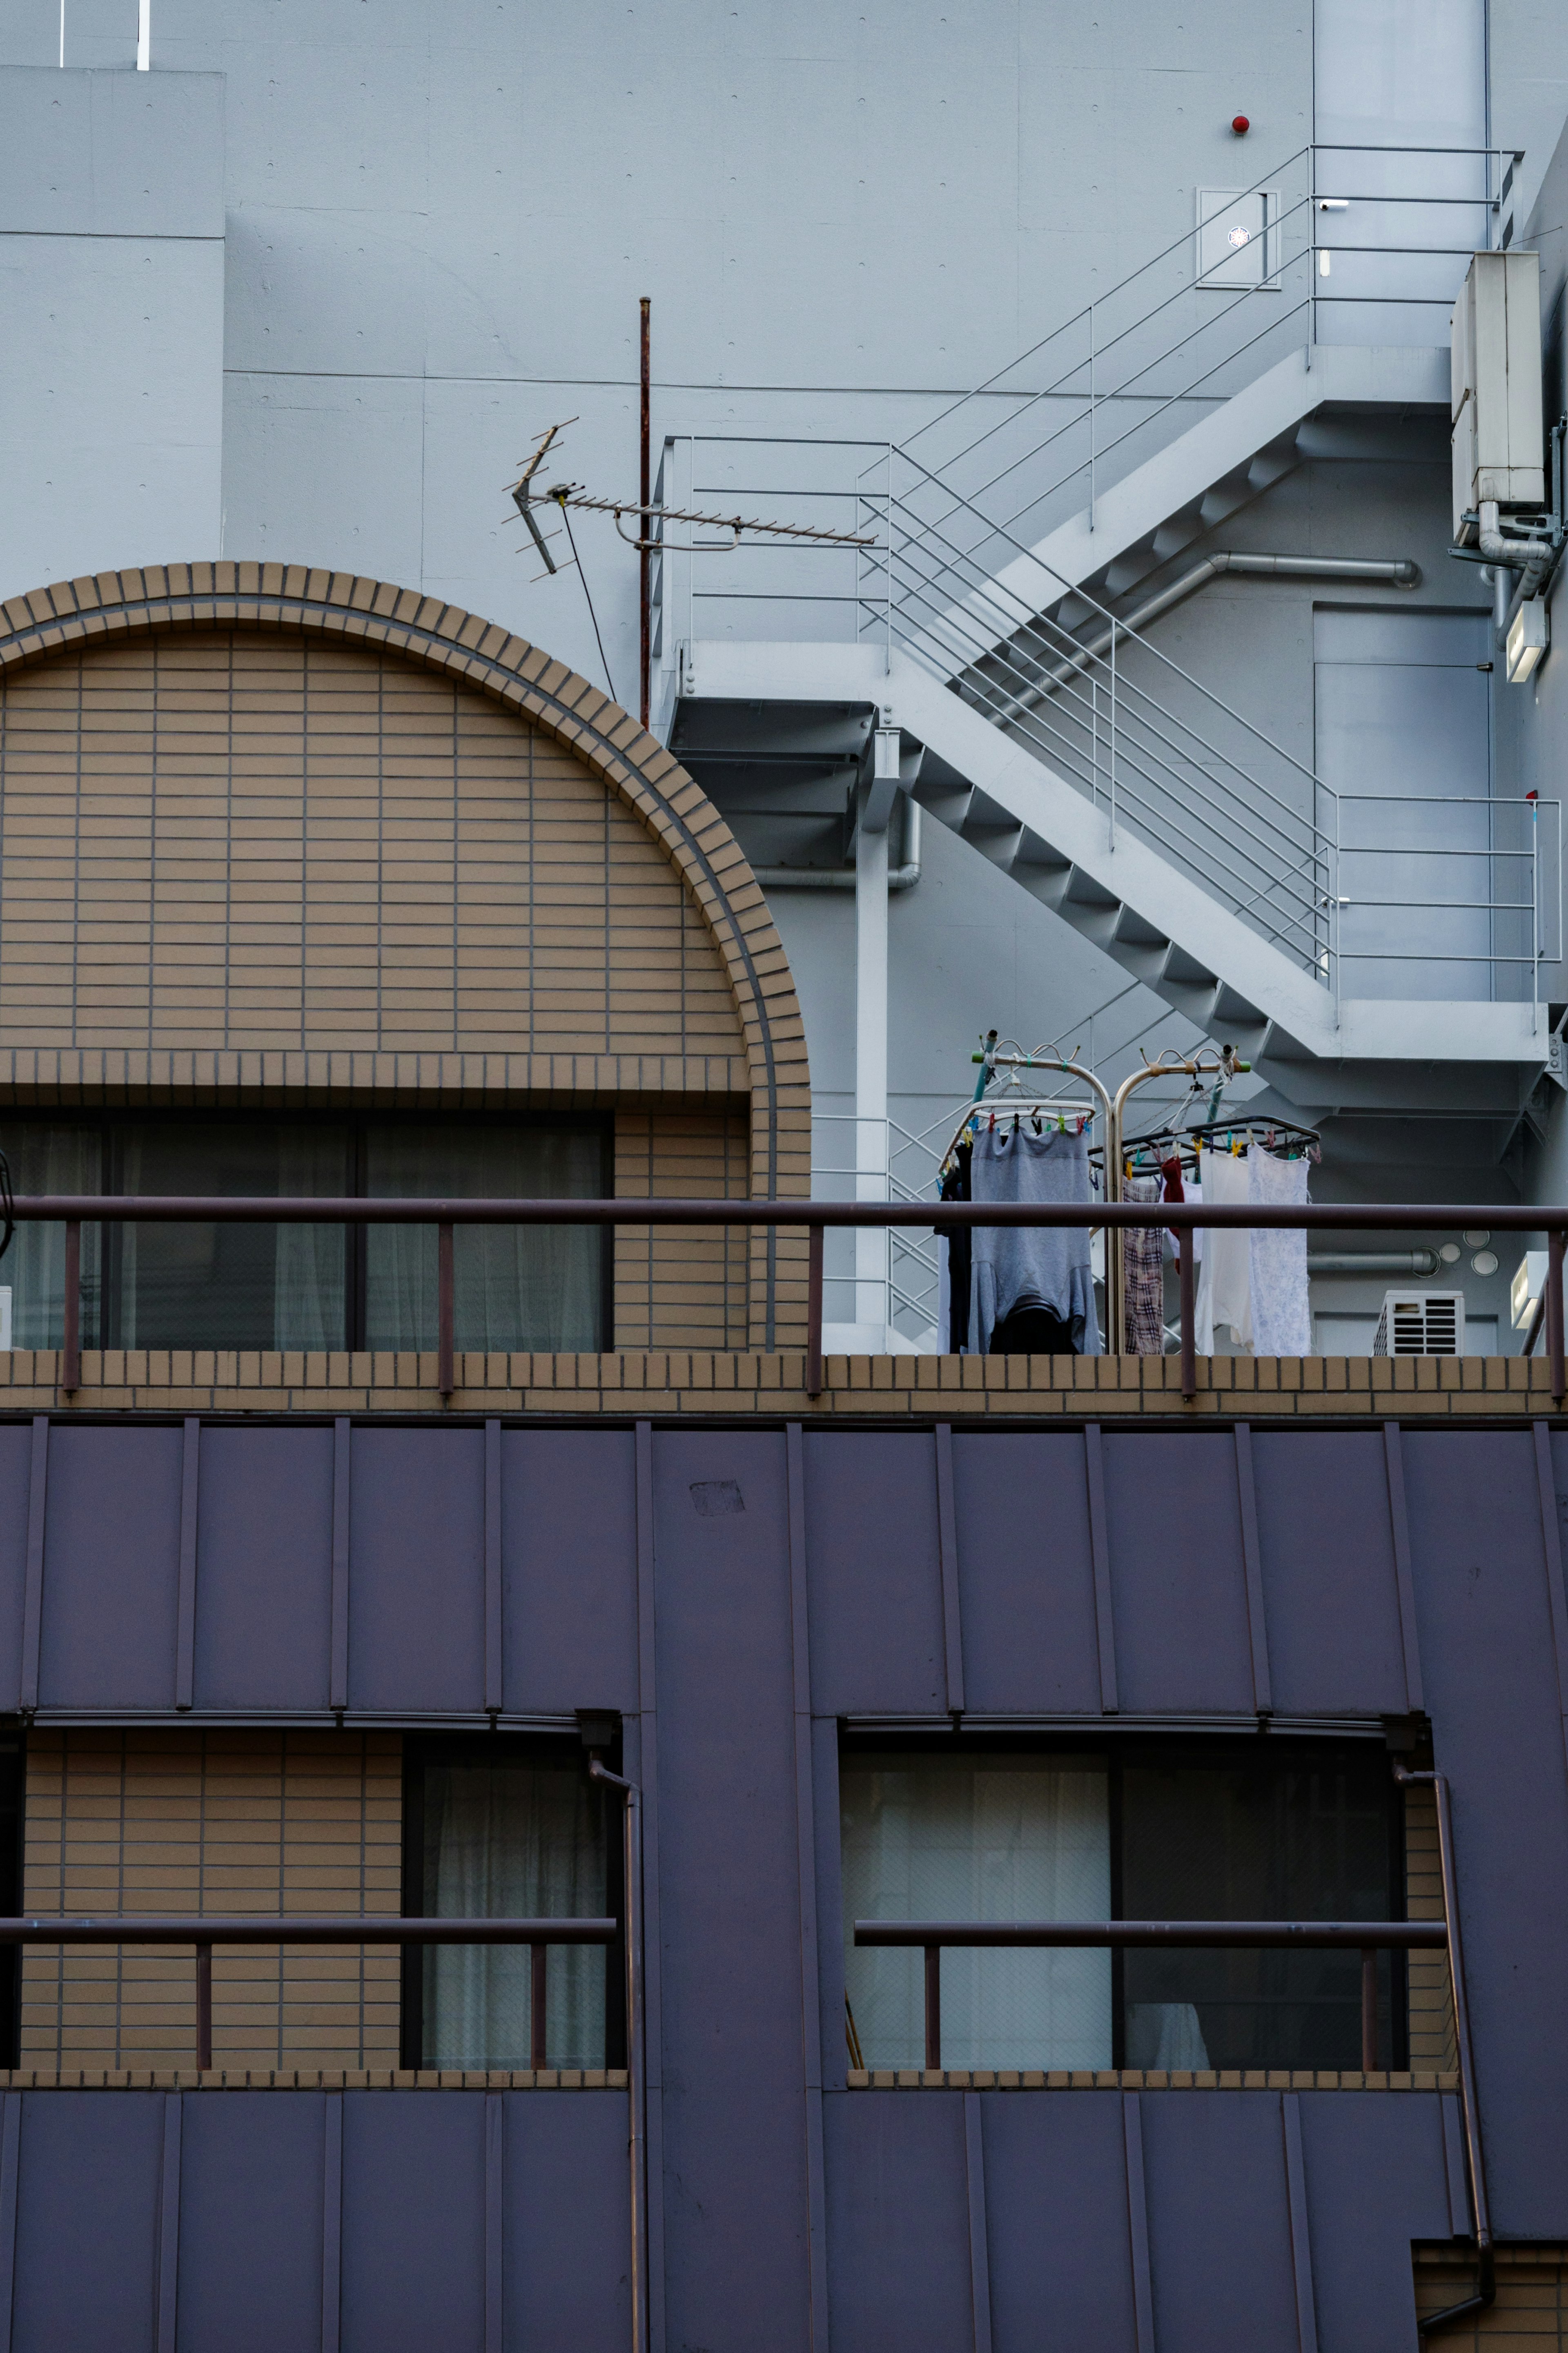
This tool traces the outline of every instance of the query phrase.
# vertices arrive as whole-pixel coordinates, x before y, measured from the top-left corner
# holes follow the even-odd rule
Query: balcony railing
[[[1020,1204],[734,1199],[440,1198],[137,1197],[115,1196],[18,1197],[16,1221],[62,1223],[66,1232],[62,1388],[68,1395],[79,1388],[81,1374],[80,1231],[84,1223],[206,1223],[436,1226],[437,1229],[437,1386],[444,1399],[455,1390],[453,1233],[456,1225],[784,1228],[805,1231],[808,1240],[805,1390],[814,1398],[823,1391],[824,1237],[827,1228],[1163,1228],[1178,1235],[1205,1229],[1463,1232],[1484,1225],[1495,1232],[1546,1233],[1549,1272],[1525,1352],[1542,1330],[1555,1402],[1568,1395],[1564,1354],[1563,1273],[1568,1204],[1241,1204],[1152,1203]],[[1182,1247],[1179,1257],[1181,1383],[1184,1398],[1197,1394],[1194,1252]]]

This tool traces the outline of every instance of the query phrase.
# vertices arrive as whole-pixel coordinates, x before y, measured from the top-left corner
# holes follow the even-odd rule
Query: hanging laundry
[[[968,1353],[1037,1353],[1059,1334],[1071,1353],[1100,1355],[1101,1341],[1095,1306],[1089,1228],[972,1228],[971,1286],[966,1345]],[[975,1140],[970,1167],[971,1197],[977,1201],[1090,1203],[1093,1199],[1086,1134],[1057,1130],[1037,1138],[1023,1129],[1013,1134],[1005,1127],[985,1131]],[[1005,1346],[996,1349],[997,1326],[1005,1326],[1016,1310],[1043,1311],[1055,1320],[1050,1325],[1033,1321],[1002,1335]]]
[[[1252,1229],[1247,1236],[1254,1353],[1262,1356],[1305,1356],[1312,1354],[1307,1263],[1307,1235],[1304,1229]],[[1303,1204],[1309,1200],[1309,1161],[1305,1155],[1283,1159],[1255,1144],[1247,1154],[1248,1199],[1256,1204]]]
[[[1161,1162],[1160,1174],[1163,1181],[1163,1199],[1168,1202],[1202,1202],[1202,1186],[1195,1181],[1184,1182],[1181,1158],[1178,1153]],[[1203,1235],[1201,1229],[1185,1229],[1180,1236],[1173,1229],[1166,1229],[1165,1240],[1172,1256],[1178,1260],[1184,1248],[1191,1247],[1194,1270],[1201,1267],[1203,1256]]]
[[[1195,1307],[1195,1345],[1198,1355],[1213,1356],[1216,1327],[1228,1326],[1235,1345],[1250,1349],[1253,1344],[1249,1244],[1247,1229],[1213,1227],[1206,1232],[1205,1251],[1199,1271]],[[1204,1146],[1199,1153],[1199,1174],[1205,1202],[1209,1205],[1245,1204],[1250,1199],[1247,1158]]]
[[[1157,1225],[1123,1228],[1122,1242],[1125,1345],[1128,1352],[1141,1356],[1163,1354],[1163,1229]],[[1149,1175],[1123,1180],[1123,1198],[1131,1202],[1152,1203],[1163,1198],[1161,1176]]]
[[[938,1241],[939,1311],[938,1343],[939,1353],[963,1353],[967,1344],[971,1264],[971,1229],[963,1226],[943,1226],[938,1222],[934,1229]],[[972,1145],[967,1139],[956,1146],[942,1179],[941,1198],[945,1201],[970,1199]]]

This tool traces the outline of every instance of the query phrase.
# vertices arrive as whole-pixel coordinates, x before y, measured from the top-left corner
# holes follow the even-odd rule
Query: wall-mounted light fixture
[[[1508,630],[1506,641],[1506,672],[1510,683],[1524,683],[1531,677],[1549,647],[1549,628],[1546,600],[1542,597],[1531,597],[1520,606]]]

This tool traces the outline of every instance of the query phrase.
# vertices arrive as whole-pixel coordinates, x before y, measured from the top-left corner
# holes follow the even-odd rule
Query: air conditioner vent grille
[[[1457,1356],[1465,1351],[1465,1308],[1463,1292],[1391,1291],[1385,1294],[1373,1344],[1375,1356]]]

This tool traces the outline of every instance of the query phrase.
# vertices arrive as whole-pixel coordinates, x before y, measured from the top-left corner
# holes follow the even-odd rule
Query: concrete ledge
[[[79,1388],[63,1394],[59,1352],[17,1350],[0,1356],[0,1412],[83,1411],[386,1413],[782,1414],[822,1423],[861,1416],[1131,1417],[1199,1422],[1217,1415],[1302,1419],[1324,1416],[1394,1416],[1403,1419],[1551,1411],[1550,1367],[1544,1357],[1385,1358],[1199,1358],[1197,1396],[1184,1399],[1177,1357],[826,1356],[823,1395],[807,1398],[802,1353],[663,1348],[595,1355],[458,1352],[453,1398],[441,1398],[435,1352],[84,1351]]]
[[[626,2091],[628,2078],[626,2070],[575,2070],[407,2071],[381,2068],[363,2070],[270,2070],[216,2069],[53,2070],[18,2068],[0,2071],[0,2091],[243,2091],[454,2090]]]
[[[1292,2070],[1246,2071],[1047,2070],[849,2070],[846,2086],[851,2091],[871,2090],[1057,2091],[1087,2090],[1155,2091],[1173,2090],[1458,2092],[1458,2073],[1427,2071]]]

